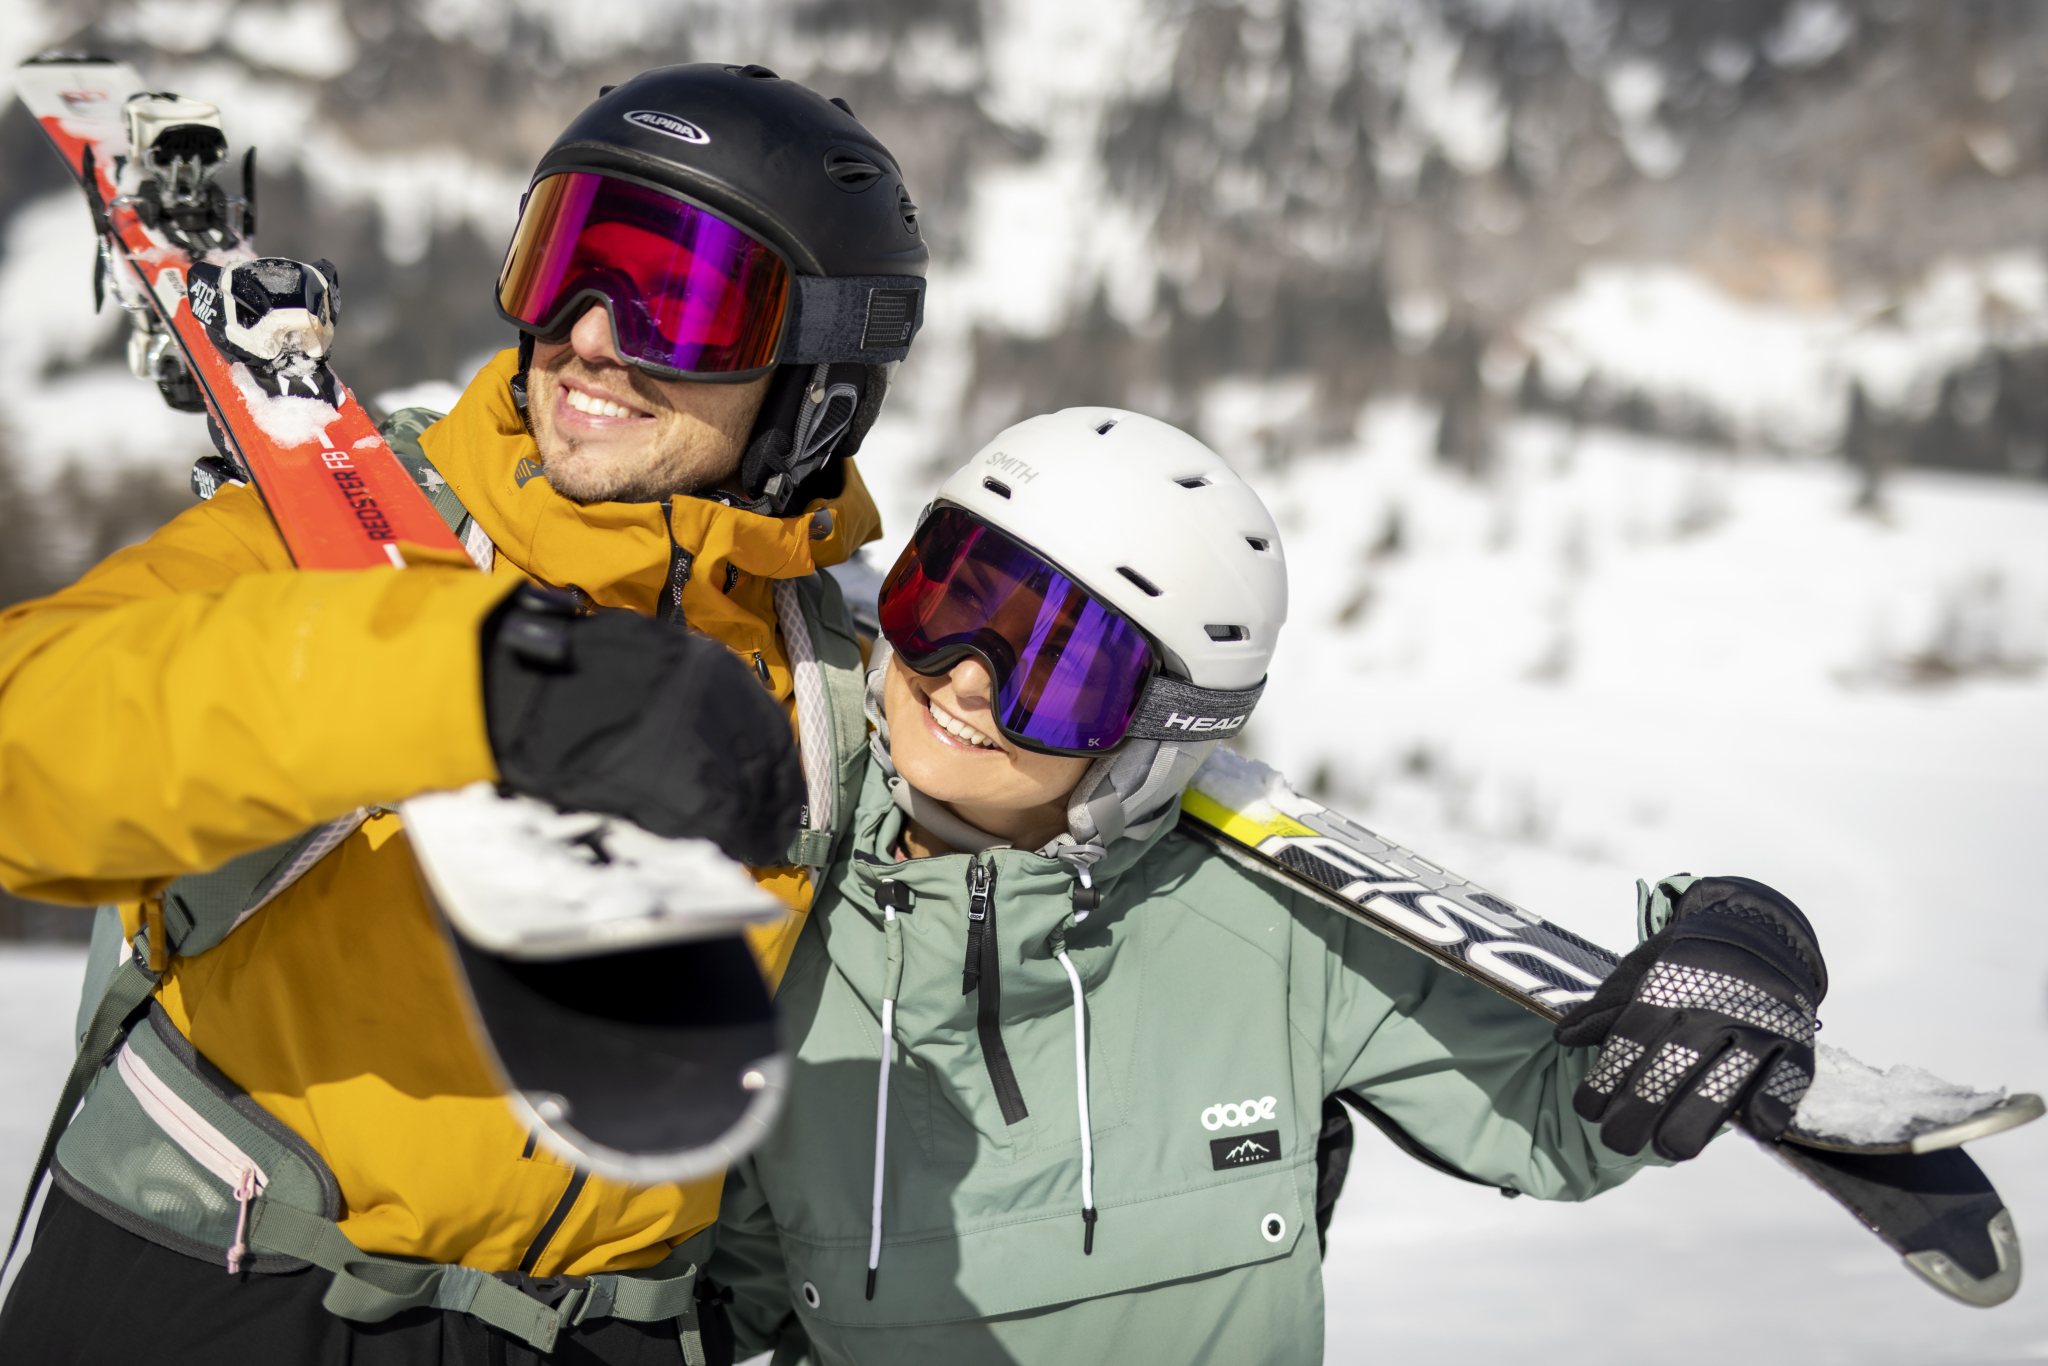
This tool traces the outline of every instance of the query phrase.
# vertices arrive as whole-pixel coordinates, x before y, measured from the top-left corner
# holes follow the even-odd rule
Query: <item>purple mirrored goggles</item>
[[[925,675],[942,674],[970,653],[986,664],[994,683],[993,719],[1005,738],[1025,749],[1054,754],[1094,756],[1130,738],[1175,739],[1222,738],[1242,727],[1264,687],[1231,693],[1197,686],[1163,674],[1159,649],[1135,624],[1037,552],[961,507],[941,503],[931,508],[882,586],[878,610],[884,634],[908,668]]]

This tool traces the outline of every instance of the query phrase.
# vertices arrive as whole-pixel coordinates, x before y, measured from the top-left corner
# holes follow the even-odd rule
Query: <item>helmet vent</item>
[[[830,97],[829,102],[840,109],[851,117],[856,117],[849,103],[842,97]]]
[[[985,477],[982,482],[983,487],[1005,499],[1010,499],[1012,495],[1012,489],[1004,483],[991,477]]]
[[[1182,488],[1191,490],[1209,486],[1211,481],[1206,477],[1200,476],[1174,480]]]
[[[1130,567],[1119,567],[1118,573],[1150,597],[1157,597],[1162,595],[1162,591],[1150,581]]]
[[[1117,419],[1109,419],[1098,426],[1094,429],[1097,435],[1106,435],[1111,429],[1117,425]]]
[[[1245,536],[1246,543],[1256,552],[1265,553],[1270,551],[1271,545],[1270,541],[1264,538],[1249,536]]]
[[[842,190],[855,193],[865,190],[883,177],[884,172],[864,155],[847,148],[834,148],[827,151],[824,158],[824,172]]]
[[[1212,641],[1223,642],[1245,641],[1249,639],[1249,632],[1243,625],[1209,624],[1204,627],[1205,632]]]
[[[779,79],[778,74],[771,69],[757,64],[749,64],[739,67],[727,67],[732,73],[743,78],[767,80],[774,80]]]
[[[608,84],[601,86],[599,93],[600,98],[608,95],[618,88],[617,84]]]
[[[914,236],[918,231],[918,208],[910,198],[907,188],[899,185],[898,194],[898,210],[906,230]]]

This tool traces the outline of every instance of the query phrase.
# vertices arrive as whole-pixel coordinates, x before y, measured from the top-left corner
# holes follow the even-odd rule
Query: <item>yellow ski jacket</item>
[[[654,612],[668,583],[672,541],[695,555],[682,599],[685,616],[752,664],[795,718],[791,676],[777,630],[771,582],[842,561],[880,531],[878,513],[851,465],[826,538],[812,540],[812,513],[773,519],[698,499],[578,506],[551,490],[508,389],[517,356],[508,350],[477,376],[452,413],[425,433],[424,450],[498,548],[492,574],[414,550],[409,570],[298,571],[254,489],[233,487],[183,513],[146,542],[111,556],[63,592],[0,613],[0,883],[18,894],[86,905],[120,902],[132,934],[144,900],[170,883],[354,810],[496,777],[481,702],[478,626],[520,579],[579,591],[598,605]],[[515,1123],[475,1046],[397,815],[380,809],[350,839],[211,951],[173,962],[157,993],[168,1015],[205,1056],[308,1142],[335,1172],[345,1204],[341,1227],[362,1250],[546,1276],[646,1267],[717,1217],[720,1180],[638,1189],[591,1177],[531,1257],[575,1176]],[[757,874],[791,909],[786,921],[755,936],[755,948],[772,985],[787,962],[811,899],[802,869]]]

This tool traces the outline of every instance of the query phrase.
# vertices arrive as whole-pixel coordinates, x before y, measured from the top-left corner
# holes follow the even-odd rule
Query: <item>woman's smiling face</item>
[[[948,805],[968,823],[1026,848],[1038,848],[1066,829],[1065,801],[1091,762],[1089,757],[1049,755],[1023,749],[1003,738],[992,717],[993,681],[984,663],[969,655],[940,676],[920,676],[892,655],[884,686],[884,708],[890,732],[890,755],[900,775],[921,792]]]

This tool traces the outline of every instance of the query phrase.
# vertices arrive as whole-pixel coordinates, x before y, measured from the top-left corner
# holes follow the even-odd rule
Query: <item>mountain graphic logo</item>
[[[522,488],[533,478],[543,476],[544,472],[541,465],[529,457],[523,457],[517,464],[514,474],[516,485]]]
[[[1212,1168],[1217,1171],[1231,1170],[1245,1166],[1276,1161],[1281,1157],[1280,1133],[1276,1128],[1251,1134],[1210,1140]]]

